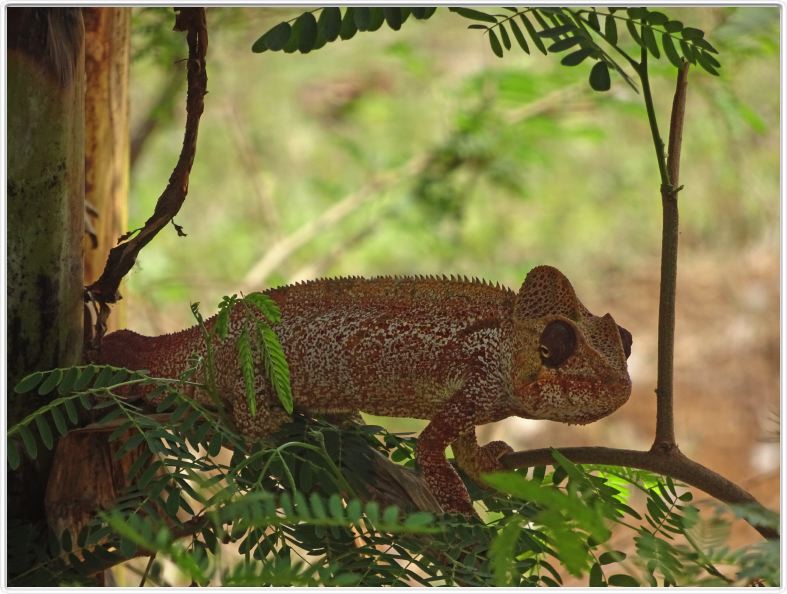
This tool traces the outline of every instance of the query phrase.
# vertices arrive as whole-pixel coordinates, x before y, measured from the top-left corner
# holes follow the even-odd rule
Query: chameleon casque
[[[281,322],[274,326],[289,363],[295,409],[311,415],[365,413],[430,420],[417,442],[416,457],[428,486],[446,512],[474,513],[465,485],[446,458],[445,449],[451,444],[457,463],[472,477],[500,468],[499,457],[513,450],[501,440],[478,446],[474,426],[513,416],[585,424],[609,415],[628,399],[632,387],[626,364],[633,337],[608,314],[597,318],[579,301],[569,280],[557,269],[541,265],[530,271],[518,293],[482,281],[434,277],[395,277],[322,279],[265,291],[281,307]],[[215,345],[216,381],[222,399],[239,431],[248,439],[262,438],[289,420],[268,381],[258,379],[256,416],[250,415],[233,339],[240,333],[244,314],[234,308],[229,339]],[[146,337],[124,329],[105,336],[96,362],[149,370],[152,376],[177,377],[186,368],[189,355],[205,351],[204,339],[198,326],[174,334]],[[212,404],[207,394],[197,396],[206,405]],[[206,321],[209,330],[216,320]]]

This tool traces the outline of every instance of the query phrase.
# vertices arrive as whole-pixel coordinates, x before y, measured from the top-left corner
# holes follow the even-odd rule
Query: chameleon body
[[[629,398],[631,386],[626,364],[632,336],[609,316],[595,317],[580,303],[568,279],[554,267],[538,266],[529,273],[518,293],[482,281],[433,277],[398,277],[325,279],[271,289],[265,292],[281,307],[282,319],[275,327],[289,363],[295,409],[311,415],[368,413],[377,415],[422,418],[430,421],[417,440],[416,458],[429,487],[445,511],[474,513],[464,484],[446,458],[444,449],[451,444],[458,464],[472,476],[500,468],[499,458],[512,449],[502,441],[478,446],[474,426],[514,416],[583,424],[611,414]],[[257,412],[250,415],[233,339],[241,332],[244,312],[232,310],[229,339],[214,345],[217,387],[239,431],[251,440],[270,434],[289,418],[264,377],[257,387]],[[155,376],[178,377],[191,353],[205,354],[204,338],[198,326],[173,334],[148,338],[124,329],[105,336],[97,362],[148,370]],[[216,318],[206,321],[209,330]]]

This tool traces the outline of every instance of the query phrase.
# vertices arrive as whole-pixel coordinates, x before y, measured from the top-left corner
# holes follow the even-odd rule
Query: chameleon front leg
[[[461,435],[473,429],[473,418],[468,408],[460,405],[458,399],[453,398],[445,408],[435,415],[419,436],[415,453],[417,462],[422,471],[427,486],[446,512],[456,512],[471,516],[475,514],[467,489],[459,476],[446,458],[444,449]]]
[[[461,434],[451,444],[456,461],[462,470],[476,482],[483,485],[482,474],[499,470],[505,470],[499,460],[503,455],[514,452],[512,448],[506,443],[502,441],[494,441],[482,446],[478,445],[474,426],[468,431]]]

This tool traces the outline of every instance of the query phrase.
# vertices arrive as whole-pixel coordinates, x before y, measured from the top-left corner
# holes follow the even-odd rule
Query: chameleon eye
[[[573,354],[576,348],[576,337],[575,332],[572,326],[566,322],[561,320],[557,320],[548,324],[542,333],[539,346],[539,353],[543,364],[548,367],[556,367],[561,364]]]
[[[632,334],[626,329],[618,325],[618,330],[620,335],[623,348],[626,359],[628,359],[631,353],[631,351],[633,340]]]

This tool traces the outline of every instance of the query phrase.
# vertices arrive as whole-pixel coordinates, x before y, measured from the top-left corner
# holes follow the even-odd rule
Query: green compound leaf
[[[256,413],[256,396],[254,376],[254,366],[251,343],[248,332],[245,328],[241,333],[237,341],[238,360],[242,373],[247,399],[247,404],[249,412],[253,417]]]
[[[293,400],[291,388],[289,367],[281,344],[278,337],[270,327],[263,323],[258,323],[258,334],[263,350],[262,354],[266,372],[280,402],[288,414],[293,413]]]
[[[34,389],[40,384],[44,377],[44,372],[35,372],[26,376],[18,382],[14,389],[16,393],[20,394],[32,391]]]

